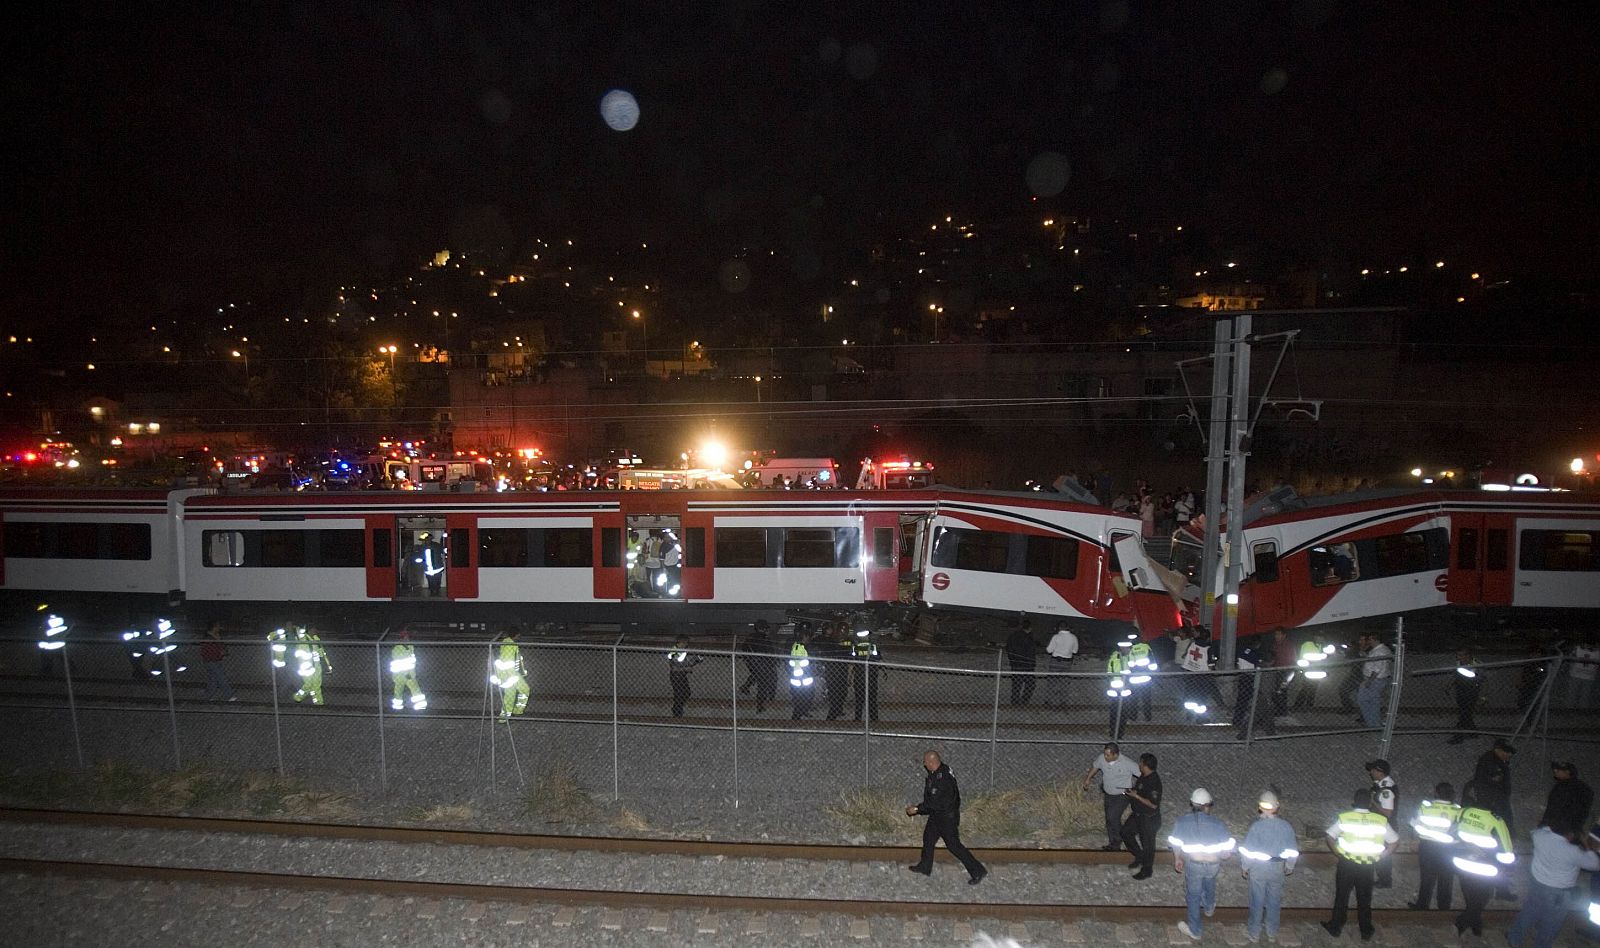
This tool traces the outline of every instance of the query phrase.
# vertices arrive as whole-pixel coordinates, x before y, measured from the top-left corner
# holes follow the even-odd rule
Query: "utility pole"
[[[1232,328],[1229,320],[1218,318],[1214,324],[1211,395],[1208,404],[1207,471],[1204,496],[1204,530],[1201,572],[1196,582],[1201,592],[1199,622],[1209,629],[1215,620],[1217,563],[1220,550],[1219,528],[1223,512],[1223,476],[1227,465],[1226,434],[1228,421],[1229,369],[1231,362]]]
[[[1228,468],[1227,511],[1227,552],[1219,659],[1219,668],[1232,669],[1235,664],[1237,626],[1239,607],[1239,589],[1242,581],[1245,551],[1243,537],[1245,474],[1249,453],[1252,416],[1250,409],[1250,374],[1252,317],[1248,311],[1231,318],[1227,327],[1232,338],[1232,385],[1227,436]]]

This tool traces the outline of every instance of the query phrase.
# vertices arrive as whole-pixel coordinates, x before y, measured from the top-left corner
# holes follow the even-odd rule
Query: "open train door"
[[[1453,556],[1450,568],[1442,578],[1447,584],[1446,594],[1448,603],[1463,606],[1508,606],[1512,604],[1513,582],[1511,566],[1511,543],[1514,521],[1511,514],[1451,513],[1451,524]]]
[[[707,518],[689,517],[683,491],[628,491],[621,503],[623,579],[620,598],[625,601],[680,601],[711,598],[710,571],[705,564]]]
[[[1181,624],[1181,594],[1184,582],[1183,577],[1149,559],[1139,537],[1129,534],[1112,534],[1112,541],[1120,573],[1120,579],[1132,604],[1136,624],[1142,638],[1153,638]]]
[[[896,566],[897,598],[904,603],[920,598],[924,570],[929,555],[931,527],[933,513],[898,515],[898,532]]]

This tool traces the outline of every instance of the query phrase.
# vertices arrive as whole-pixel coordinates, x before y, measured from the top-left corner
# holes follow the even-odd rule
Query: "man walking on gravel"
[[[923,763],[926,773],[923,799],[921,803],[907,805],[905,809],[907,816],[926,815],[928,819],[924,829],[922,853],[918,863],[907,867],[910,871],[931,876],[936,843],[942,838],[947,848],[963,865],[969,873],[969,884],[976,885],[987,875],[987,870],[962,843],[959,836],[960,796],[956,778],[937,752],[929,751],[924,754]]]
[[[1179,931],[1194,941],[1202,938],[1203,918],[1214,915],[1217,898],[1217,882],[1221,862],[1233,854],[1236,843],[1226,825],[1210,814],[1214,799],[1205,788],[1196,788],[1190,795],[1191,811],[1177,820],[1168,841],[1174,855],[1174,870],[1184,876],[1186,918],[1177,925]]]
[[[1106,742],[1101,755],[1095,758],[1082,780],[1082,789],[1087,791],[1094,775],[1099,772],[1103,798],[1105,826],[1107,841],[1104,851],[1115,851],[1120,847],[1122,818],[1130,803],[1126,791],[1133,787],[1139,775],[1138,767],[1131,761],[1121,756],[1119,745],[1115,742]]]

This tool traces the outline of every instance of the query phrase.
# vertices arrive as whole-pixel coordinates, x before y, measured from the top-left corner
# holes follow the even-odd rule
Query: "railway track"
[[[1004,921],[1074,922],[1088,920],[1113,923],[1173,922],[1183,917],[1182,905],[943,901],[929,899],[833,898],[643,891],[567,886],[491,884],[330,874],[168,866],[129,860],[0,858],[0,872],[43,876],[311,892],[435,901],[600,907],[668,912],[759,913],[901,917],[983,918]],[[377,843],[512,848],[654,856],[724,857],[827,864],[873,862],[902,865],[916,853],[909,847],[838,846],[506,834],[467,831],[17,809],[0,809],[0,821],[14,824],[201,833],[242,834]],[[977,849],[988,864],[1110,866],[1125,863],[1126,854],[1086,850]],[[1373,912],[1379,925],[1446,925],[1454,913],[1379,908]],[[1283,907],[1284,922],[1316,922],[1326,917],[1326,905]],[[1218,922],[1243,922],[1245,908],[1223,905],[1215,910]],[[1485,914],[1493,925],[1507,922],[1513,913],[1496,909]],[[1307,864],[1328,866],[1329,854],[1306,854]]]

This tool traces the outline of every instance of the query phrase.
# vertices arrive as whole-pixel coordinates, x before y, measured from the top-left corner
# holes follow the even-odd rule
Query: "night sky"
[[[830,279],[872,239],[920,226],[931,214],[1014,214],[1030,197],[1027,166],[1041,152],[1061,152],[1072,164],[1065,190],[1039,206],[1138,220],[1193,222],[1218,240],[1271,244],[1290,257],[1384,263],[1389,257],[1469,259],[1483,269],[1592,277],[1596,260],[1596,37],[1582,4],[1255,2],[1215,3],[1028,2],[824,5],[747,2],[568,4],[383,3],[219,4],[199,15],[183,4],[73,3],[9,23],[13,44],[3,67],[5,257],[0,267],[0,313],[10,325],[196,307],[259,294],[285,297],[338,279],[380,276],[433,249],[523,245],[529,237],[575,237],[597,247],[652,241],[686,280],[714,285],[717,264],[742,246],[775,247],[790,257],[797,283]],[[609,130],[598,105],[611,87],[637,95],[642,118],[631,132]]]

